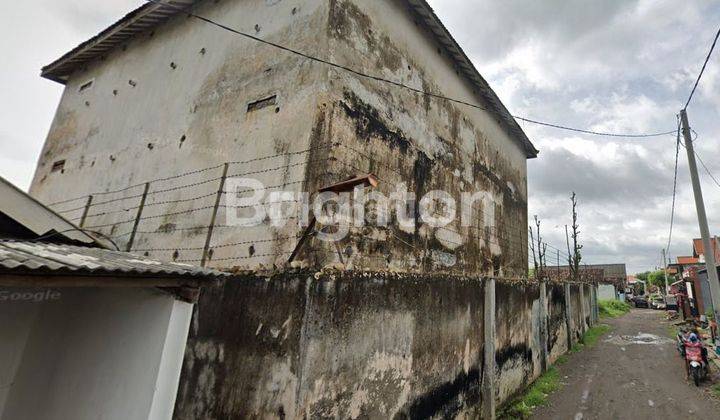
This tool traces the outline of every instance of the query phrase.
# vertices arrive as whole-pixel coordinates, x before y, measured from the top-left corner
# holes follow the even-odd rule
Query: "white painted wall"
[[[18,328],[3,329],[0,345],[0,367],[15,371],[11,378],[3,376],[3,381],[10,379],[8,388],[3,390],[0,420],[36,419],[171,419],[193,305],[177,301],[170,296],[144,289],[63,289],[60,300],[41,303],[16,302],[0,304],[0,322],[3,326],[15,324]]]
[[[67,217],[79,221],[88,194],[121,189],[144,182],[211,167],[217,168],[185,177],[151,184],[143,217],[153,217],[142,221],[135,241],[134,249],[181,248],[177,259],[199,264],[218,185],[223,163],[277,155],[279,157],[231,166],[229,176],[248,173],[268,186],[283,186],[290,191],[301,191],[308,155],[287,156],[287,152],[307,150],[319,94],[324,89],[326,72],[322,66],[238,36],[181,14],[163,25],[131,39],[124,50],[119,47],[71,77],[64,92],[42,152],[30,190],[32,195],[47,204],[80,196],[79,200],[53,207]],[[203,2],[195,12],[237,29],[317,55],[326,50],[324,23],[327,19],[326,0],[299,0],[287,1],[245,0],[241,1]],[[119,193],[98,195],[85,227],[111,235],[122,248],[128,240],[144,185]],[[215,229],[212,245],[260,240],[253,246],[258,256],[249,262],[271,264],[276,260],[268,254],[293,250],[285,241],[272,242],[273,236],[295,236],[297,225],[283,231],[263,226],[256,229]],[[248,257],[250,244],[232,249],[219,248],[214,255],[218,259],[234,256]],[[277,105],[248,113],[247,104],[277,94]],[[171,261],[174,249],[148,253],[155,258]],[[66,159],[64,172],[51,172],[53,162]],[[79,87],[92,79],[92,86],[80,93]],[[222,210],[217,225],[225,224],[225,214]],[[225,263],[230,267],[248,260]],[[102,205],[97,203],[127,198]]]
[[[598,284],[598,300],[617,300],[618,298],[615,288],[615,286],[607,284]]]

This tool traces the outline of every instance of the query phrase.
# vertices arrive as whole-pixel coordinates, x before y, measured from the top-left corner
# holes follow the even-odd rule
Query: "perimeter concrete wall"
[[[495,374],[493,396],[499,404],[516,394],[541,373],[540,316],[539,286],[498,281],[496,287],[495,366],[484,367],[484,280],[477,278],[336,272],[313,273],[297,271],[267,278],[250,275],[225,283],[223,287],[207,290],[200,299],[191,327],[175,412],[176,419],[215,418],[435,418],[465,415],[480,418],[484,399],[481,386],[486,371]],[[561,285],[548,287],[549,344],[552,360],[567,350],[562,289]]]

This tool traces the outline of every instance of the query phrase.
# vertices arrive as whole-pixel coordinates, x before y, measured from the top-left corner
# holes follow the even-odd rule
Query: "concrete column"
[[[485,280],[484,295],[484,368],[482,389],[483,401],[483,419],[494,420],[496,408],[495,389],[495,373],[496,369],[495,350],[495,309],[496,305],[495,288],[495,278],[490,278]]]
[[[569,351],[572,347],[573,343],[573,311],[572,307],[570,294],[571,288],[569,283],[564,283],[565,307],[565,316],[567,333],[568,349]]]
[[[540,318],[539,322],[540,332],[541,365],[542,371],[546,371],[548,364],[548,317],[547,294],[547,282],[543,279],[540,283],[540,295],[539,299],[540,313]]]
[[[599,322],[599,316],[598,297],[597,292],[598,294],[598,285],[594,284],[591,289],[592,293],[592,305],[593,321],[593,325],[597,325]]]
[[[585,321],[587,316],[587,314],[585,306],[585,295],[584,293],[585,289],[585,285],[584,283],[580,283],[580,288],[579,292],[581,297],[580,302],[581,324],[581,330],[584,334],[587,330],[587,326]]]

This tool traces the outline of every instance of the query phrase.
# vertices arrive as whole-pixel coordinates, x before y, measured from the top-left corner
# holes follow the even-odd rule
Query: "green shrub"
[[[629,304],[626,302],[615,300],[599,300],[598,304],[600,316],[603,318],[615,318],[623,315],[629,312],[631,308]]]
[[[560,376],[558,371],[555,367],[551,367],[542,375],[529,387],[524,395],[507,405],[497,416],[501,419],[526,419],[530,417],[534,408],[548,404],[548,396],[560,387]]]

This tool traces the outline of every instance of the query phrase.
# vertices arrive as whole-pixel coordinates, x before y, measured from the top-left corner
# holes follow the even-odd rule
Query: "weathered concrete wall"
[[[267,278],[250,276],[225,283],[224,287],[205,291],[198,305],[191,328],[175,413],[177,419],[250,417],[309,418],[418,418],[466,415],[476,419],[482,411],[483,345],[484,291],[483,280],[461,277],[335,272],[316,273],[294,272]],[[541,373],[539,289],[537,285],[500,282],[496,286],[496,400],[501,403],[519,392]],[[563,286],[548,287],[552,361],[566,351],[564,308],[558,302]]]
[[[580,291],[580,284],[572,284],[570,288],[570,297],[572,310],[573,324],[572,322],[573,329],[572,333],[574,342],[580,341],[583,334],[586,329],[585,322],[583,317],[581,307],[582,309],[583,301]]]
[[[444,277],[382,276],[344,273],[320,274],[297,273],[268,279],[251,277],[227,283],[223,288],[209,290],[203,294],[192,326],[175,413],[180,419],[257,417],[304,418],[387,418],[395,416],[411,418],[479,412],[482,368],[483,283],[479,280],[457,278],[450,281]]]
[[[548,327],[548,351],[550,363],[553,363],[557,358],[568,350],[567,345],[567,336],[568,334],[566,322],[566,312],[564,290],[563,285],[555,283],[548,286],[548,316],[549,320]]]
[[[411,228],[393,227],[375,230],[372,235],[381,239],[370,249],[357,237],[347,245],[359,252],[353,253],[352,263],[374,269],[391,268],[409,271],[445,271],[482,273],[488,275],[519,275],[525,271],[527,258],[526,235],[527,215],[526,154],[501,128],[489,113],[425,96],[339,71],[332,70],[330,74],[331,113],[333,122],[330,137],[341,144],[333,164],[338,172],[348,174],[374,172],[381,180],[380,190],[387,195],[404,183],[419,199],[431,190],[442,190],[459,200],[463,192],[478,193],[482,198],[470,209],[472,224],[462,227],[460,218],[444,228],[430,229],[426,226]],[[405,83],[410,86],[476,103],[480,101],[470,85],[460,77],[450,60],[425,28],[417,23],[402,1],[369,2],[346,0],[330,0],[329,34],[332,60],[355,69]],[[458,215],[462,209],[458,203]]]
[[[497,385],[497,395],[498,401],[503,401],[525,386],[530,378],[536,378],[541,372],[539,287],[535,284],[530,285],[498,283],[496,287],[496,360],[498,376]]]

